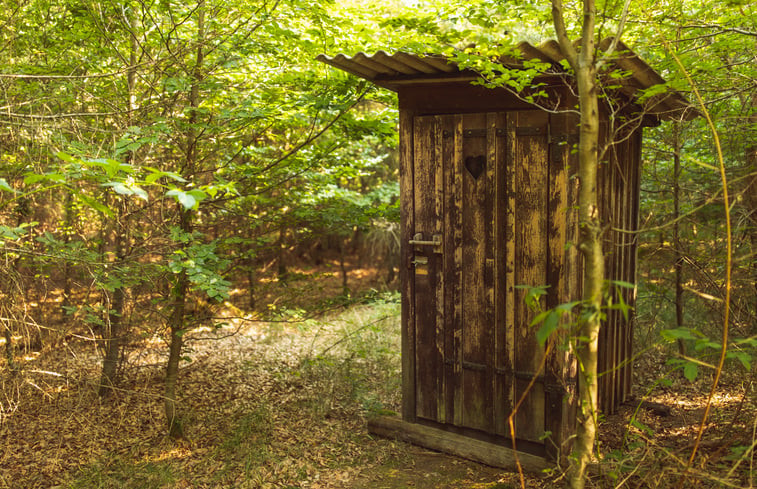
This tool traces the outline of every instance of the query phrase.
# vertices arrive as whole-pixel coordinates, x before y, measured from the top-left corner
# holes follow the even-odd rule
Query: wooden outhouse
[[[552,67],[534,80],[548,96],[538,106],[526,101],[527,94],[472,84],[480,75],[459,68],[440,57],[395,53],[319,56],[320,60],[398,93],[400,135],[402,338],[402,420],[383,418],[371,424],[374,430],[497,465],[509,465],[512,443],[508,418],[519,398],[528,392],[515,417],[515,441],[522,461],[537,469],[543,460],[564,456],[575,426],[576,363],[564,349],[553,348],[546,359],[530,324],[535,314],[525,304],[526,287],[548,286],[542,305],[549,308],[581,298],[581,257],[574,244],[578,241],[576,159],[574,148],[578,137],[575,88],[559,62],[565,58],[554,40],[536,47],[526,43],[518,45],[519,55],[501,61],[516,70],[524,59],[540,59]],[[602,107],[601,130],[605,148],[599,179],[599,196],[608,279],[635,283],[639,195],[642,129],[663,119],[688,116],[688,102],[670,90],[640,102],[639,91],[665,81],[621,42],[612,68],[623,71]],[[600,408],[610,413],[627,397],[631,383],[632,327],[619,310],[609,310],[600,334]],[[621,287],[612,294],[620,293],[627,304],[634,305],[635,290]]]

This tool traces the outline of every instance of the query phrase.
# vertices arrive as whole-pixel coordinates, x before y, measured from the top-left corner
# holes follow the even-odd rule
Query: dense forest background
[[[7,0],[0,5],[0,309],[3,334],[0,487],[380,487],[359,469],[366,466],[387,479],[405,471],[404,459],[429,456],[368,437],[360,421],[372,413],[398,409],[398,181],[396,97],[316,61],[319,54],[389,51],[442,52],[469,47],[467,54],[491,57],[522,39],[536,44],[553,36],[549,2],[345,2],[204,0],[174,1]],[[601,3],[599,36],[611,35],[622,16],[627,16],[624,41],[694,103],[704,116],[688,122],[670,122],[646,131],[641,200],[640,262],[635,335],[638,396],[656,395],[685,411],[684,398],[692,402],[685,426],[666,426],[633,410],[599,447],[609,468],[596,484],[666,488],[684,468],[710,389],[717,404],[694,469],[703,484],[753,487],[755,428],[754,362],[757,335],[757,8],[747,0]],[[418,487],[474,487],[473,483],[509,484],[492,469],[446,460],[454,470],[446,481],[427,476],[447,472],[436,465],[411,482]],[[723,342],[728,354],[720,385],[712,387]],[[715,135],[719,138],[724,172],[720,171]]]

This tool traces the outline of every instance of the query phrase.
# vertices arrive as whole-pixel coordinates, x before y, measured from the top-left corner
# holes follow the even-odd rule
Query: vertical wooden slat
[[[605,411],[608,404],[608,395],[611,391],[611,373],[608,374],[608,368],[611,362],[613,339],[614,311],[605,311],[606,318],[601,325],[598,344],[598,409]],[[614,171],[614,166],[611,161],[613,148],[610,148],[599,166],[597,188],[600,216],[601,222],[605,225],[611,221],[613,208],[611,199],[612,193],[609,189],[612,184],[612,175]],[[613,269],[614,254],[613,232],[608,228],[601,237],[603,249],[605,256],[605,280],[612,275]],[[604,145],[607,137],[607,125],[604,121],[600,126],[600,145]]]
[[[485,281],[486,239],[487,168],[490,162],[486,162],[482,172],[476,179],[467,168],[463,173],[463,241],[462,245],[463,273],[463,292],[462,296],[463,318],[463,424],[467,427],[483,430],[490,430],[491,391],[486,382],[487,351],[490,346],[491,329],[486,320],[486,285]],[[463,118],[463,165],[470,159],[486,158],[486,137],[476,136],[466,137],[466,131],[473,131],[477,134],[486,127],[486,118],[484,114],[465,114]]]
[[[415,294],[414,279],[410,269],[410,262],[412,258],[412,250],[407,242],[412,238],[414,227],[414,201],[413,192],[414,170],[414,158],[413,154],[414,142],[414,112],[402,108],[399,115],[400,194],[401,217],[400,224],[401,231],[400,258],[399,276],[402,290],[401,301],[401,352],[402,374],[402,415],[404,420],[414,422],[416,418],[415,384],[416,380],[415,363],[415,322],[414,303],[413,299]]]
[[[495,165],[494,211],[494,257],[495,261],[494,276],[495,311],[494,315],[494,357],[493,361],[494,371],[494,433],[500,435],[508,435],[507,419],[513,407],[511,402],[512,380],[508,374],[512,369],[509,359],[509,352],[513,347],[507,343],[507,319],[506,300],[508,283],[506,279],[508,271],[506,250],[507,216],[509,197],[507,190],[507,161],[508,153],[506,133],[507,122],[505,113],[498,113],[494,116],[493,155],[493,161]]]
[[[613,144],[609,152],[610,156],[609,160],[606,164],[608,168],[608,180],[606,184],[606,199],[609,209],[606,222],[609,244],[609,262],[606,269],[609,273],[609,279],[616,280],[618,276],[618,266],[620,261],[622,250],[619,245],[619,233],[613,229],[619,227],[619,206],[621,202],[620,196],[617,192],[618,182],[621,172],[622,159],[618,153],[620,146]],[[618,311],[614,309],[607,311],[608,342],[605,344],[607,360],[602,371],[605,378],[605,388],[604,396],[605,400],[604,413],[609,414],[614,413],[617,371],[615,367],[618,355],[619,325]],[[614,290],[609,290],[613,302],[615,301]]]
[[[601,217],[601,222],[606,222],[607,214],[606,196],[604,190],[606,185],[607,175],[607,163],[600,162],[597,180],[597,194]],[[607,319],[602,323],[599,335],[598,348],[598,363],[597,370],[600,375],[605,369],[607,362],[607,358],[608,326],[609,320]],[[607,390],[606,378],[600,377],[598,380],[598,402],[600,407],[604,407],[604,397]],[[604,250],[608,249],[607,234],[601,236]],[[606,255],[605,264],[605,274],[607,274],[608,259]],[[600,134],[600,142],[603,138]]]
[[[632,155],[632,173],[631,186],[632,192],[630,198],[631,217],[630,220],[633,231],[637,231],[639,227],[640,185],[640,178],[642,161],[641,154],[642,129],[638,129],[635,133],[633,139],[634,143]],[[631,320],[627,326],[626,331],[626,357],[628,361],[625,366],[624,374],[625,390],[625,396],[628,396],[632,384],[633,364],[631,361],[633,354],[633,330],[635,323],[635,312],[632,311]],[[638,234],[633,234],[632,250],[629,254],[629,278],[631,283],[637,284],[637,271],[638,249],[639,239]],[[635,286],[629,293],[629,297],[628,304],[635,308],[636,304],[636,294],[637,290]]]
[[[441,423],[446,422],[446,408],[444,364],[445,304],[446,252],[442,249],[441,256],[434,250],[438,268],[436,272],[436,281],[431,285],[435,287],[435,342],[428,347],[435,348],[435,354],[437,370],[435,374],[437,383],[436,387],[437,407],[436,420]],[[433,218],[433,235],[440,235],[444,239],[444,230],[445,210],[443,153],[444,149],[443,136],[443,116],[436,116],[434,127],[434,160],[429,162],[434,176],[434,202],[435,210]]]
[[[630,141],[626,139],[621,146],[619,156],[619,176],[615,191],[617,195],[618,207],[616,227],[620,230],[616,234],[616,240],[619,252],[616,265],[617,275],[617,280],[627,281],[626,266],[626,259],[628,252],[627,235],[624,231],[628,228],[627,224],[628,194],[628,184],[630,156],[627,152],[631,149]],[[624,383],[622,372],[622,363],[624,358],[626,321],[622,311],[617,311],[616,315],[617,319],[616,352],[613,365],[614,379],[613,414],[622,400],[623,395]],[[618,301],[620,296],[625,302],[625,288],[617,287],[615,293],[614,303]]]
[[[415,245],[412,251],[416,261],[420,258],[427,260],[426,264],[416,264],[413,268],[415,287],[415,305],[416,365],[416,416],[438,422],[440,410],[439,404],[443,402],[439,385],[443,375],[442,350],[439,346],[439,298],[443,296],[443,257],[430,245]],[[437,159],[440,148],[439,141],[440,132],[437,118],[432,116],[414,118],[414,213],[415,224],[414,233],[419,233],[422,240],[429,241],[440,231],[440,196],[437,187],[439,180]]]
[[[454,340],[454,370],[455,376],[454,399],[454,425],[463,426],[464,405],[463,378],[462,364],[463,360],[463,309],[462,305],[463,289],[463,181],[464,164],[463,159],[463,119],[462,115],[455,115],[454,120],[453,141],[454,183],[454,249],[453,253],[454,267],[454,293],[453,318]]]
[[[624,190],[624,227],[628,232],[624,236],[625,251],[624,255],[623,280],[630,283],[635,283],[634,271],[632,269],[635,250],[636,236],[633,232],[637,229],[634,222],[634,215],[636,192],[636,169],[642,162],[635,160],[637,156],[636,148],[638,140],[636,136],[641,130],[639,129],[629,136],[627,155],[626,186]],[[629,333],[633,326],[633,308],[628,313],[628,320],[624,320],[621,336],[621,364],[619,368],[619,375],[621,386],[620,396],[617,403],[626,402],[631,385],[626,376],[627,370],[632,358],[632,349],[627,342]],[[624,301],[632,307],[634,306],[633,295],[633,289],[623,289]]]
[[[533,287],[546,285],[547,241],[547,215],[548,193],[547,169],[548,155],[547,132],[548,115],[544,112],[523,111],[516,113],[518,127],[526,128],[530,131],[538,129],[540,134],[518,135],[517,127],[514,149],[517,177],[516,217],[515,240],[516,284]],[[516,400],[524,393],[529,383],[528,376],[538,372],[544,350],[539,346],[530,323],[534,315],[524,303],[526,291],[519,288],[516,292],[515,309],[516,345]],[[516,428],[519,438],[539,442],[544,433],[544,384],[537,382],[532,386],[516,416]]]
[[[515,368],[516,333],[515,316],[516,305],[515,282],[515,229],[519,223],[516,213],[516,203],[518,183],[516,170],[517,164],[515,148],[516,142],[517,118],[515,113],[508,113],[506,117],[507,139],[505,170],[506,188],[506,207],[504,237],[505,241],[505,284],[504,288],[505,300],[505,344],[507,345],[505,362],[503,366],[507,372],[509,384],[506,390],[507,405],[512,408],[515,404],[515,383],[513,375]]]
[[[576,301],[581,299],[583,287],[583,255],[578,251],[579,232],[578,196],[579,191],[577,145],[577,141],[567,147],[567,169],[568,179],[567,190],[568,194],[566,199],[569,204],[567,211],[566,240],[566,263],[565,268],[569,301]],[[578,367],[576,358],[568,353],[564,375],[566,380],[565,388],[564,421],[558,440],[560,448],[560,456],[563,460],[571,451],[577,416],[577,389]],[[567,126],[577,132],[578,124],[578,117],[574,113],[567,117]]]
[[[497,178],[496,113],[487,113],[485,122],[486,126],[486,168],[484,220],[485,226],[485,260],[484,264],[485,300],[484,308],[485,314],[484,323],[489,339],[486,343],[485,352],[485,363],[487,367],[485,374],[485,383],[489,404],[487,424],[490,430],[495,430],[497,414],[501,416],[496,410],[497,404],[495,393],[496,389],[495,382],[496,346],[497,328],[495,308],[496,241],[497,222],[495,216]]]
[[[441,164],[444,174],[444,232],[443,236],[444,258],[444,279],[445,283],[444,296],[444,386],[443,393],[445,400],[445,422],[454,422],[456,396],[459,380],[456,375],[456,370],[455,305],[458,294],[456,285],[458,281],[456,273],[455,251],[455,230],[458,210],[455,204],[455,149],[454,144],[455,116],[442,116],[442,157]]]
[[[547,297],[546,307],[552,309],[561,304],[570,301],[568,283],[566,256],[567,252],[565,245],[567,241],[569,220],[568,216],[569,200],[568,178],[570,146],[565,144],[556,148],[550,147],[550,154],[548,172],[549,203],[548,208],[548,240],[547,282],[550,286]],[[555,346],[548,359],[544,375],[546,380],[544,423],[546,430],[552,434],[545,446],[548,456],[554,460],[559,458],[562,441],[568,437],[570,429],[567,410],[567,389],[563,393],[566,383],[566,371],[569,359],[567,350]],[[567,135],[571,132],[575,133],[568,124],[568,114],[557,114],[550,117],[550,130],[553,140],[552,144],[558,144],[554,138],[559,135]],[[562,335],[554,340],[559,346],[563,340]]]

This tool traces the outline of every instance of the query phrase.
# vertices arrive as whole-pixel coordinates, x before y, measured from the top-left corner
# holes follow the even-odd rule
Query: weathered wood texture
[[[447,113],[449,102],[434,115],[425,98],[403,103],[400,127],[401,181],[403,248],[403,419],[503,445],[514,435],[519,448],[557,460],[569,453],[576,412],[576,362],[567,350],[555,346],[546,359],[530,324],[535,314],[524,302],[526,287],[549,286],[541,306],[548,308],[581,299],[581,257],[575,245],[578,241],[576,159],[573,149],[578,136],[575,116],[534,110]],[[609,227],[604,236],[609,279],[635,282],[636,235],[628,232],[637,229],[640,135],[638,130],[610,147],[600,173],[599,186],[602,219]],[[631,327],[620,311],[608,309],[600,338],[600,407],[610,413],[627,396],[630,387]],[[634,289],[611,288],[613,294],[633,306]],[[515,417],[515,434],[510,432],[507,420],[521,396],[524,400]],[[499,105],[521,108],[518,104],[497,99]]]
[[[617,281],[633,284],[636,279],[636,261],[640,173],[641,143],[641,131],[628,134],[615,134],[616,142],[610,142],[598,178],[602,206],[600,210],[601,220],[608,227],[602,243],[605,253],[606,278],[610,281]],[[607,318],[601,327],[599,342],[599,368],[600,374],[599,407],[606,414],[612,414],[621,403],[625,401],[630,392],[632,368],[632,342],[633,310],[628,310],[628,318],[619,308],[606,310]],[[622,302],[630,306],[635,305],[635,289],[610,283],[608,291],[608,305],[614,305]],[[605,126],[602,132],[609,132]]]
[[[412,251],[407,237],[412,236],[415,225],[414,218],[413,175],[414,159],[413,118],[415,114],[411,111],[401,111],[399,119],[400,136],[399,141],[400,165],[400,178],[401,234],[400,253],[401,258],[399,272],[401,287],[401,352],[402,374],[402,418],[410,422],[415,420],[416,403],[415,388],[415,316],[414,306],[415,288],[415,281],[408,276],[411,271],[410,262],[412,258]]]
[[[415,423],[410,423],[395,417],[378,417],[368,421],[368,427],[370,432],[383,437],[393,438],[483,463],[491,466],[509,469],[516,469],[518,461],[526,472],[539,473],[553,466],[542,457],[524,453],[517,453],[511,449],[503,446],[494,446],[489,443],[439,429]]]

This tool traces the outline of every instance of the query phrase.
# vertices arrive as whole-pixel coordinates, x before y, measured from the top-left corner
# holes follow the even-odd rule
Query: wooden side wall
[[[608,148],[606,159],[601,165],[599,176],[599,200],[602,206],[600,210],[602,222],[608,227],[603,237],[605,256],[606,276],[608,280],[634,284],[636,279],[636,263],[638,236],[636,232],[638,227],[641,151],[641,128],[633,133],[615,139],[619,141]],[[600,332],[599,345],[599,368],[600,374],[599,407],[606,414],[613,414],[619,404],[626,400],[632,383],[633,310],[629,309],[625,315],[621,309],[609,308],[605,311],[607,317]],[[624,303],[631,308],[635,305],[635,289],[609,283],[607,306],[616,306]]]

